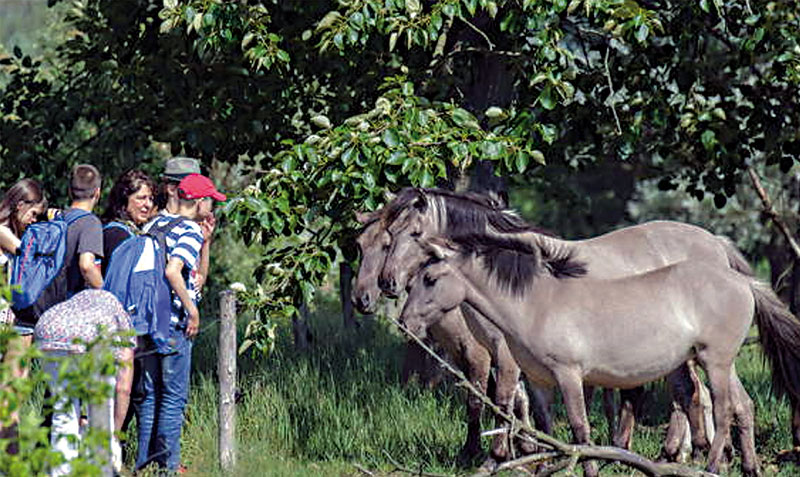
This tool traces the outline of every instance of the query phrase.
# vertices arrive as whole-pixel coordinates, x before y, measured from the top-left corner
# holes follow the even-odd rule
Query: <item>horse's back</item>
[[[594,238],[574,242],[577,259],[584,261],[590,276],[601,278],[615,278],[648,271],[687,260],[700,260],[725,268],[729,267],[727,251],[723,242],[715,235],[700,227],[680,222],[668,221],[654,221],[623,228]]]

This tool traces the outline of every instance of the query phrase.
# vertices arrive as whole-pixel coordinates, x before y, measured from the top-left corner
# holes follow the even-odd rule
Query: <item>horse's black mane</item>
[[[461,248],[461,253],[465,255],[475,254],[483,259],[486,269],[495,276],[502,287],[518,295],[524,294],[529,288],[534,278],[539,274],[545,272],[558,279],[579,277],[588,273],[585,264],[574,259],[572,249],[553,247],[541,244],[532,244],[512,238],[482,234],[468,234],[449,238]]]
[[[527,223],[515,213],[509,209],[505,209],[501,204],[487,195],[470,192],[463,192],[459,193],[441,189],[432,188],[428,189],[410,188],[404,188],[398,194],[386,207],[385,216],[388,223],[393,222],[405,208],[415,206],[414,201],[418,199],[422,199],[425,195],[444,198],[447,220],[445,235],[454,237],[485,232],[489,226],[500,233],[509,233],[532,232],[553,236],[550,232]],[[429,204],[420,200],[421,212],[425,212]]]

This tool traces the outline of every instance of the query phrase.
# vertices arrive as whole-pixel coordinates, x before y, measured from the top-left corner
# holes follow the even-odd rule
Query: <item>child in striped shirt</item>
[[[172,290],[172,306],[170,336],[170,350],[166,353],[157,353],[154,349],[136,350],[141,357],[141,369],[142,401],[135,406],[137,413],[138,441],[137,470],[153,462],[171,471],[178,471],[180,467],[180,439],[185,407],[188,397],[192,342],[198,331],[200,318],[197,306],[198,292],[197,284],[200,252],[203,245],[203,232],[198,222],[211,215],[214,200],[223,201],[227,198],[217,190],[211,180],[199,174],[188,174],[178,185],[179,201],[177,215],[163,211],[144,227],[145,233],[152,227],[161,227],[171,224],[166,236],[166,250],[167,262],[165,274]]]

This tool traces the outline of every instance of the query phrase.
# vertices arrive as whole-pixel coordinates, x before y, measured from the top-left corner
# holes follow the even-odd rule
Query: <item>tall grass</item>
[[[273,354],[265,357],[240,356],[239,382],[241,397],[237,408],[238,465],[234,475],[250,476],[361,475],[358,466],[386,474],[397,467],[450,474],[467,474],[471,469],[457,466],[457,458],[465,433],[464,391],[449,382],[431,391],[413,385],[404,388],[398,383],[405,340],[384,320],[364,318],[358,330],[342,330],[337,303],[322,301],[309,321],[315,337],[309,352],[295,352],[288,330],[283,330]],[[212,326],[197,341],[194,352],[193,384],[183,442],[184,459],[193,475],[224,475],[218,469],[217,434],[216,333]],[[791,446],[789,406],[770,395],[768,371],[764,367],[758,345],[744,347],[737,362],[738,373],[756,405],[757,447],[766,475],[796,475],[800,470],[793,464],[776,464],[778,450]],[[658,458],[668,419],[669,396],[663,384],[653,385],[634,436],[634,451],[653,459]],[[597,398],[590,413],[595,443],[608,443],[608,427]],[[557,403],[555,435],[569,441],[571,436],[563,408]],[[602,475],[632,475],[632,470],[608,464],[602,468]],[[739,475],[738,458],[730,467],[730,475]],[[494,421],[486,416],[483,427],[490,429]]]

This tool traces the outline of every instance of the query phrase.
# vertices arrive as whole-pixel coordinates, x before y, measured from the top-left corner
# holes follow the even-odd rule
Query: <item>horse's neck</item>
[[[474,257],[470,259],[464,259],[458,264],[453,266],[456,270],[466,285],[465,301],[495,326],[505,332],[515,333],[514,325],[518,320],[513,319],[518,311],[522,308],[523,298],[500,288],[494,279],[492,279],[486,271],[481,270]]]

